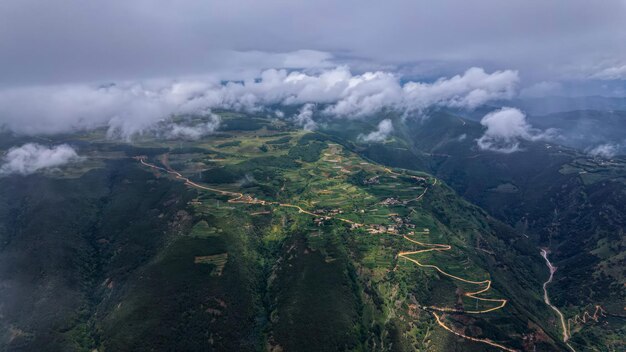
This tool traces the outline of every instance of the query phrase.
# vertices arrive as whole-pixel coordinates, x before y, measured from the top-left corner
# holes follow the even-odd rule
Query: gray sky
[[[524,83],[587,78],[605,79],[626,78],[626,0],[585,1],[579,0],[550,0],[418,1],[320,0],[310,1],[266,0],[193,1],[187,0],[161,1],[69,1],[4,0],[0,2],[0,86],[93,82],[170,77],[259,68],[299,66],[319,66],[323,55],[310,53],[290,61],[278,54],[303,50],[315,50],[331,54],[335,62],[348,63],[353,69],[394,68],[414,76],[434,76],[462,72],[470,66],[480,66],[487,70],[504,69],[519,70]]]
[[[1,0],[0,5],[0,128],[26,134],[54,133],[108,126],[110,135],[127,138],[150,129],[164,118],[180,113],[207,113],[212,108],[254,109],[270,105],[307,105],[304,117],[320,113],[345,118],[359,118],[387,109],[417,111],[433,105],[472,109],[492,100],[565,94],[569,93],[626,96],[626,0],[537,0],[429,1],[317,0],[313,1],[265,0],[192,1],[188,0],[111,0],[103,1],[61,0],[57,1]],[[322,111],[316,110],[318,105],[328,106]],[[524,120],[512,115],[514,123]]]

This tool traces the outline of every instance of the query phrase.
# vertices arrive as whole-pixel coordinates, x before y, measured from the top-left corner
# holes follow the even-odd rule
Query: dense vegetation
[[[549,245],[560,272],[568,272],[568,281],[559,276],[553,287],[554,302],[569,315],[598,301],[611,313],[625,294],[614,283],[623,279],[622,246],[624,216],[623,169],[591,161],[563,148],[547,154],[542,145],[528,145],[526,155],[498,156],[477,151],[469,144],[481,127],[452,115],[404,127],[387,143],[361,144],[356,136],[376,124],[357,120],[337,126],[329,122],[321,133],[302,132],[270,119],[220,111],[227,132],[194,141],[163,141],[146,136],[132,144],[113,143],[96,134],[54,137],[79,146],[87,159],[77,164],[27,176],[0,177],[0,345],[2,350],[114,351],[207,350],[330,351],[493,351],[487,340],[516,350],[535,351],[566,350],[553,312],[543,303],[542,284],[549,276],[537,245]],[[612,315],[609,320],[587,326],[573,335],[576,346],[619,346],[623,321]],[[503,308],[466,296],[478,286],[457,280],[443,273],[477,282],[490,279],[490,287],[481,297],[508,300]],[[438,324],[432,307],[449,307],[455,310],[436,317],[446,326],[481,343],[453,335]],[[449,250],[397,255],[430,247],[406,240],[450,245]],[[198,184],[187,185],[171,168]],[[468,134],[466,145],[457,141],[460,134]],[[405,258],[415,259],[431,267],[421,267]],[[468,204],[458,192],[484,208]],[[3,149],[21,141],[16,136]],[[140,163],[138,155],[152,168]]]
[[[552,300],[571,319],[586,312],[592,314],[598,304],[609,312],[600,323],[574,324],[572,342],[577,347],[607,345],[613,350],[621,350],[626,318],[623,313],[623,303],[626,298],[625,246],[623,241],[626,224],[626,160],[618,156],[610,160],[596,159],[575,150],[544,142],[524,143],[522,152],[506,154],[478,150],[475,141],[483,132],[477,123],[440,111],[432,113],[429,119],[397,121],[404,126],[399,128],[393,143],[368,145],[348,144],[352,148],[376,161],[390,165],[423,170],[441,177],[461,195],[484,208],[488,212],[530,238],[536,246],[550,248],[552,260],[559,269],[551,288]],[[326,131],[342,137],[347,129]],[[581,116],[587,118],[589,114],[574,114],[568,118],[574,121]],[[554,329],[560,329],[558,321],[553,319]],[[566,113],[560,113],[558,118],[565,119]]]

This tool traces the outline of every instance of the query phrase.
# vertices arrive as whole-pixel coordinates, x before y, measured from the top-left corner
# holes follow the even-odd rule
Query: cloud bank
[[[483,135],[476,141],[481,150],[486,150],[503,153],[512,153],[521,150],[520,145],[521,141],[534,141],[550,139],[555,137],[555,130],[551,129],[544,131],[534,128],[526,121],[526,116],[523,112],[515,108],[506,107],[487,114],[481,120],[481,124],[487,128]]]
[[[21,134],[49,134],[96,128],[106,126],[109,131],[109,136],[130,139],[133,135],[142,133],[161,120],[176,114],[198,114],[212,108],[221,108],[241,110],[257,110],[269,105],[288,105],[321,104],[327,107],[321,112],[326,115],[353,118],[375,113],[385,109],[393,109],[403,111],[419,110],[432,106],[446,106],[472,109],[492,99],[511,98],[519,80],[517,72],[508,70],[489,73],[480,68],[470,68],[462,74],[428,83],[411,81],[404,83],[392,72],[380,71],[354,74],[346,67],[336,67],[331,69],[322,69],[316,73],[270,69],[262,72],[257,78],[241,81],[225,81],[215,77],[191,80],[158,80],[143,82],[130,82],[100,86],[76,85],[27,87],[0,90],[0,126]]]
[[[360,141],[369,142],[381,142],[387,139],[394,129],[391,119],[383,119],[378,125],[376,130],[371,132],[366,135],[359,135],[358,138]]]
[[[28,175],[42,169],[57,167],[71,162],[75,162],[81,159],[76,152],[71,146],[64,144],[52,147],[47,147],[39,144],[29,143],[21,146],[9,149],[2,159],[2,164],[0,167],[0,175],[15,174]]]

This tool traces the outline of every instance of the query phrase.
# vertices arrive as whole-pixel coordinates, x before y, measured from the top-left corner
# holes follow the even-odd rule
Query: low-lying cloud
[[[390,119],[384,119],[378,124],[377,129],[373,131],[366,135],[359,135],[358,138],[360,141],[367,142],[382,142],[386,140],[393,131],[394,127]]]
[[[54,168],[71,162],[75,162],[81,159],[73,148],[65,143],[57,146],[49,147],[34,143],[29,143],[21,146],[9,149],[2,159],[2,163],[0,167],[0,175],[14,174],[29,175],[41,169]]]
[[[293,120],[295,124],[301,127],[305,130],[310,131],[316,130],[318,127],[317,123],[313,119],[313,114],[315,107],[315,105],[311,103],[307,103],[299,110],[298,114],[293,117]]]
[[[601,144],[594,147],[586,150],[587,154],[594,157],[606,158],[607,159],[611,158],[618,154],[620,147],[619,145],[610,143]]]
[[[390,72],[381,71],[354,74],[345,66],[329,69],[323,69],[315,73],[271,69],[263,71],[258,78],[241,81],[225,81],[215,77],[204,79],[169,81],[130,82],[98,86],[74,85],[16,88],[0,90],[0,126],[21,134],[50,134],[90,129],[98,127],[107,127],[110,137],[130,138],[145,131],[158,122],[176,114],[197,114],[212,108],[220,108],[242,110],[257,110],[270,105],[288,105],[321,104],[325,107],[321,114],[350,118],[365,116],[386,109],[405,111],[418,110],[433,106],[446,106],[462,108],[474,108],[490,100],[512,97],[519,79],[516,71],[497,71],[489,74],[480,68],[471,68],[464,73],[450,78],[442,78],[432,83],[414,82],[402,83],[399,77]]]
[[[501,109],[487,114],[481,120],[481,124],[487,128],[483,135],[476,141],[480,149],[503,153],[512,153],[521,150],[520,145],[521,141],[534,141],[550,139],[555,137],[556,131],[552,129],[544,131],[534,128],[526,121],[526,116],[523,112],[515,108],[505,107]]]
[[[208,113],[205,117],[208,121],[195,124],[189,124],[181,122],[175,123],[169,123],[159,129],[165,132],[163,133],[167,139],[182,139],[197,140],[205,136],[213,134],[219,127],[221,122],[221,119],[219,115],[212,113]]]
[[[594,79],[607,80],[626,80],[626,64],[617,65],[608,67],[602,69],[596,73],[592,74],[590,78]]]

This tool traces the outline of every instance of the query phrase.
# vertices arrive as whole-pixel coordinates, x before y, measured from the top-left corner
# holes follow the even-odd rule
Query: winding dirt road
[[[563,338],[563,342],[574,352],[576,352],[574,348],[568,343],[570,337],[569,330],[567,327],[564,316],[560,310],[555,306],[551,302],[548,294],[547,287],[553,280],[553,276],[557,269],[548,259],[548,252],[545,248],[540,250],[541,255],[545,260],[550,272],[549,278],[543,285],[544,297],[544,301],[550,308],[556,312],[559,317],[560,322],[562,329]]]
[[[555,306],[551,302],[548,294],[547,287],[553,280],[554,273],[556,272],[557,268],[552,265],[548,258],[548,253],[546,249],[541,249],[540,253],[545,260],[550,272],[549,279],[543,283],[544,301],[553,311],[555,311],[559,318],[562,329],[563,340],[566,344],[570,336],[569,335],[564,316],[560,310]]]
[[[452,249],[451,245],[443,244],[433,244],[420,242],[412,239],[405,235],[402,237],[411,242],[427,248],[422,250],[412,251],[407,251],[399,252],[398,256],[410,261],[421,267],[434,269],[443,275],[465,283],[482,286],[478,291],[464,293],[465,296],[481,301],[499,303],[495,306],[487,309],[471,311],[445,307],[429,306],[422,307],[431,313],[435,318],[437,324],[446,330],[458,336],[472,341],[486,344],[503,350],[509,352],[515,352],[515,350],[487,339],[471,337],[459,332],[448,326],[443,321],[443,315],[440,317],[435,311],[446,313],[455,313],[482,314],[494,311],[503,308],[507,303],[507,299],[494,299],[479,297],[477,295],[487,292],[491,287],[491,280],[477,281],[468,280],[448,273],[436,265],[428,264],[423,264],[416,260],[407,256],[434,251],[447,251]]]
[[[515,350],[507,347],[487,339],[481,339],[468,336],[456,331],[451,328],[447,327],[442,321],[440,317],[436,312],[432,312],[438,324],[439,325],[449,332],[460,337],[467,339],[471,341],[487,344],[492,346],[503,350],[509,352],[518,352]]]
[[[423,243],[412,239],[405,235],[404,238],[409,241],[424,247],[431,247],[423,250],[399,252],[398,256],[410,261],[421,267],[434,269],[443,275],[451,278],[455,280],[474,285],[482,286],[482,288],[477,291],[464,293],[465,296],[481,301],[498,303],[496,306],[482,310],[460,310],[452,308],[429,306],[427,308],[443,312],[449,312],[473,314],[482,314],[503,308],[507,303],[507,299],[495,299],[479,297],[477,296],[490,290],[492,282],[491,280],[477,281],[468,280],[451,274],[446,272],[436,265],[428,264],[423,264],[416,260],[407,256],[434,251],[446,251],[451,250],[452,246],[443,244],[435,244]]]
[[[592,316],[586,311],[583,312],[583,314],[578,314],[573,317],[575,318],[570,318],[567,320],[568,332],[571,338],[571,327],[572,323],[577,324],[583,325],[587,323],[592,320],[598,322],[601,317],[606,317],[606,312],[601,305],[595,305],[595,310]]]

